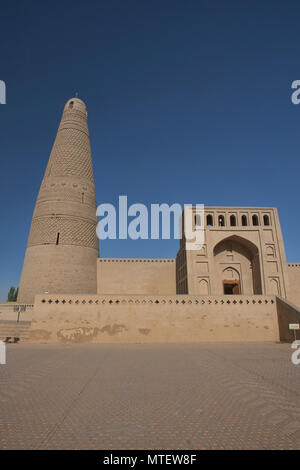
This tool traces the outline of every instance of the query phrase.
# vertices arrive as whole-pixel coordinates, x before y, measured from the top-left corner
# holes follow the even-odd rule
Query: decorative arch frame
[[[224,242],[230,241],[235,242],[240,245],[247,250],[250,256],[251,260],[252,268],[254,265],[255,269],[252,273],[253,293],[258,295],[262,294],[263,284],[261,274],[261,268],[260,255],[258,247],[251,241],[245,238],[238,235],[231,235],[221,239],[219,242],[217,242],[213,248],[213,252],[214,258],[218,253],[218,249]],[[242,280],[240,276],[239,280],[242,285]]]

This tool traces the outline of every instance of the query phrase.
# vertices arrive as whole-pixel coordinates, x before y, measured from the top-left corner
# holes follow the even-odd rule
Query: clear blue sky
[[[291,105],[291,82],[300,78],[299,46],[300,42],[300,1],[151,0],[45,1],[11,1],[1,5],[1,59],[0,78],[7,84],[7,105],[0,105],[0,122],[1,226],[0,299],[4,300],[10,285],[18,285],[35,200],[59,122],[64,104],[77,91],[87,104],[98,202],[115,202],[119,194],[127,194],[130,202],[203,203],[207,205],[276,206],[279,210],[288,261],[300,261],[299,232],[300,106]],[[179,241],[105,241],[100,246],[101,256],[148,257],[175,257]]]

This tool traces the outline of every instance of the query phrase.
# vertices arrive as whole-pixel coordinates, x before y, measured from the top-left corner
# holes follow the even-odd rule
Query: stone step
[[[29,322],[25,324],[23,323],[1,322],[0,325],[0,340],[5,340],[6,337],[16,337],[20,338],[20,340],[28,338],[30,329],[31,323]]]

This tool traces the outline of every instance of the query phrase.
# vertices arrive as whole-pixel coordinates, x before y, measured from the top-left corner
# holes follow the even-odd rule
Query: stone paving
[[[46,345],[12,344],[7,346],[7,365],[0,365],[0,449],[300,449],[300,367],[291,363],[291,348],[289,344],[265,344],[201,343],[197,344],[131,345]]]

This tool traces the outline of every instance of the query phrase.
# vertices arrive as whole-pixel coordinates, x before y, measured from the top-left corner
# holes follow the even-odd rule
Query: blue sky
[[[1,226],[0,299],[4,301],[10,285],[18,285],[35,200],[57,129],[64,104],[76,91],[87,104],[98,202],[116,202],[119,195],[127,194],[129,203],[203,203],[207,205],[276,206],[279,210],[288,261],[300,261],[299,232],[299,182],[300,106],[291,104],[291,81],[300,79],[299,36],[300,3],[296,1],[148,0],[132,0],[24,2],[11,0],[1,7],[1,26],[0,33],[1,55],[0,79],[7,83],[7,105],[0,105],[0,188]],[[175,257],[179,241],[104,241],[100,246],[101,256],[144,257]]]

